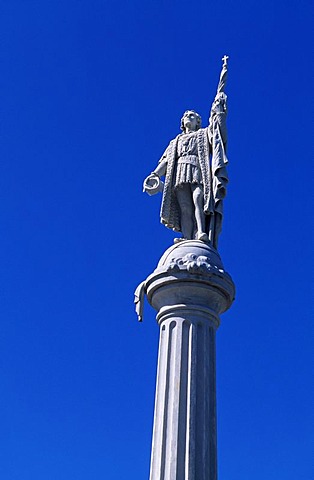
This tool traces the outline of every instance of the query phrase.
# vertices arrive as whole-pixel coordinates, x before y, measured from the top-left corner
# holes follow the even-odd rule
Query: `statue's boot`
[[[204,232],[198,232],[197,235],[197,240],[199,240],[205,242],[209,242],[209,238],[207,234]]]
[[[174,243],[176,244],[180,242],[185,241],[188,239],[184,237],[179,237],[181,238],[176,238],[174,239]]]

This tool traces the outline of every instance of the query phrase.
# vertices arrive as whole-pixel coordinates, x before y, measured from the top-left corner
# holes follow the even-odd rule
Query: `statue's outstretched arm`
[[[220,76],[220,78],[217,90],[217,94],[221,93],[222,92],[224,93],[227,80],[227,72],[228,70],[227,65],[227,61],[229,57],[225,55],[222,59],[223,60],[223,64]]]
[[[214,126],[215,124],[219,126],[221,137],[224,144],[226,144],[227,140],[227,129],[226,125],[227,107],[227,96],[224,92],[227,80],[227,60],[229,57],[225,55],[222,60],[223,60],[223,64],[221,72],[216,95],[213,103],[211,108],[209,122],[209,138],[211,139],[213,132]]]
[[[157,166],[151,174],[144,180],[143,187],[143,191],[149,194],[149,195],[153,195],[163,190],[163,183],[160,178],[166,174],[167,166],[167,149],[161,158]]]
[[[160,176],[164,176],[166,172],[167,164],[167,159],[164,157],[162,157],[157,166],[152,173],[153,174],[155,174],[160,177]]]

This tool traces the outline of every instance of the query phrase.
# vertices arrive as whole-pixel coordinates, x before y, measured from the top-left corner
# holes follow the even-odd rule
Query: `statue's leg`
[[[198,184],[192,184],[192,193],[195,211],[195,217],[197,228],[197,239],[204,240],[208,240],[208,236],[205,232],[205,225],[204,202],[204,195],[202,186]]]
[[[187,239],[193,239],[194,221],[194,207],[193,200],[191,192],[190,184],[184,184],[177,188],[176,189],[176,194],[180,209],[180,215],[181,229],[183,237]]]

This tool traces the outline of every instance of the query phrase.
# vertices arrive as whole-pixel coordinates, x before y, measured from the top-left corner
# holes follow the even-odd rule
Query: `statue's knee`
[[[182,203],[184,204],[180,204],[180,208],[183,215],[190,217],[191,217],[193,213],[193,209],[191,205],[192,204],[186,203]]]
[[[202,192],[194,192],[193,199],[195,204],[201,204],[203,201],[203,197]]]
[[[192,209],[192,201],[191,196],[184,194],[182,193],[184,192],[180,192],[180,194],[177,194],[177,199],[181,210],[187,210],[191,211]]]

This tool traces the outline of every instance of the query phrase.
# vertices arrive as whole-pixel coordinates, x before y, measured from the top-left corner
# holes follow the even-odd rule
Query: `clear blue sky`
[[[228,88],[230,181],[219,251],[237,286],[237,298],[231,310],[223,316],[217,336],[217,359],[219,480],[309,480],[314,477],[311,456],[313,449],[313,324],[311,306],[313,260],[311,231],[312,207],[310,200],[312,158],[310,118],[313,70],[311,51],[311,2],[306,0],[187,1],[1,0],[0,5],[1,112],[0,123],[0,480],[143,480],[148,478],[158,340],[154,311],[146,304],[144,324],[138,324],[133,309],[133,290],[152,271],[164,250],[171,245],[174,234],[159,224],[159,198],[142,194],[142,180],[155,166],[168,141],[178,133],[181,115],[186,108],[197,109],[206,123],[219,75],[222,55],[230,55]]]

